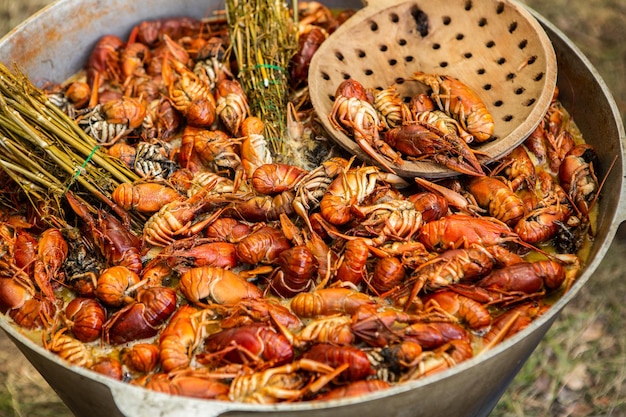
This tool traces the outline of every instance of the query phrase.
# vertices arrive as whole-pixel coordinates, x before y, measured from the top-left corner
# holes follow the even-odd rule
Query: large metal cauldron
[[[483,416],[488,414],[561,311],[589,279],[608,249],[619,225],[626,217],[624,205],[624,129],[616,106],[605,84],[585,57],[561,32],[541,17],[537,17],[553,41],[558,61],[558,83],[562,100],[573,116],[587,141],[595,147],[600,157],[599,177],[603,177],[615,156],[618,160],[609,175],[602,193],[596,239],[587,265],[573,288],[546,313],[525,330],[491,350],[447,371],[419,380],[366,396],[333,401],[262,406],[174,397],[130,386],[84,369],[69,365],[19,333],[1,316],[0,324],[23,353],[77,416],[104,417],[126,416],[130,417],[159,416],[177,417],[226,415],[231,416],[251,415],[259,412],[305,416],[429,416]],[[201,17],[216,9],[224,8],[222,2],[207,0],[108,0],[63,0],[49,6],[23,23],[0,41],[0,60],[8,65],[19,64],[33,80],[62,81],[82,67],[88,52],[100,36],[111,32],[125,38],[131,27],[142,20],[181,15]],[[360,7],[360,3],[350,0],[327,2],[336,7]]]

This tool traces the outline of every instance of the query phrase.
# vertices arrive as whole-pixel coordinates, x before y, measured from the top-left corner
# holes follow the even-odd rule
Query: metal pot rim
[[[315,409],[329,409],[362,403],[390,397],[428,385],[466,371],[502,354],[540,328],[554,321],[560,312],[587,282],[601,261],[609,247],[620,223],[626,218],[621,201],[612,219],[610,229],[591,257],[591,261],[568,292],[558,299],[547,312],[531,323],[528,327],[512,337],[503,341],[493,348],[449,369],[424,378],[396,385],[388,389],[364,395],[321,402],[283,403],[272,405],[253,405],[212,400],[204,400],[185,397],[177,397],[150,391],[151,396],[177,402],[194,403],[206,410],[206,406],[210,404],[211,412],[216,415],[229,411],[280,412],[301,411]],[[16,341],[45,358],[82,376],[118,391],[137,390],[144,392],[148,390],[115,380],[84,368],[69,364],[28,338],[12,325],[4,315],[0,319],[0,327]],[[620,150],[623,151],[625,136],[624,129],[619,112],[610,92],[602,79],[593,66],[574,44],[557,28],[536,12],[530,10],[544,27],[555,36],[565,42],[568,46],[585,64],[592,73],[595,80],[601,87],[613,112],[620,138]],[[43,18],[47,14],[67,1],[52,3],[22,23],[0,41],[0,49],[5,42],[12,42],[15,34],[25,30],[32,21]],[[623,184],[621,185],[620,201],[624,195]],[[624,172],[623,165],[620,169]]]

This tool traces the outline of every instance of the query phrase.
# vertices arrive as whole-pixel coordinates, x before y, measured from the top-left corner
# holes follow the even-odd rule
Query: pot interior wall
[[[581,59],[586,60],[579,51],[568,51],[567,42],[560,38],[554,38],[553,43],[555,47],[559,64],[559,73],[558,77],[559,95],[564,105],[581,131],[586,141],[594,146],[599,157],[599,165],[596,169],[596,175],[600,181],[608,175],[607,179],[602,190],[597,228],[597,236],[609,236],[611,240],[618,226],[625,219],[617,219],[623,185],[624,160],[623,145],[624,132],[621,119],[611,97],[607,97],[608,92],[604,83],[594,69],[590,68],[591,64],[581,65]],[[590,72],[597,77],[599,82],[590,82]],[[592,257],[600,248],[597,244],[592,251]]]

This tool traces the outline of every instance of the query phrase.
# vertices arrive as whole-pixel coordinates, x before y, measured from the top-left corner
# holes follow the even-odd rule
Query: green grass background
[[[624,304],[626,295],[626,231],[622,226],[602,264],[586,286],[566,308],[506,392],[491,415],[497,417],[547,416],[556,417],[626,417],[626,333],[623,329]],[[624,117],[626,110],[626,2],[618,0],[527,0],[523,1],[561,29],[585,54],[598,70],[612,92]],[[60,401],[54,392],[1,331],[0,334],[0,417],[71,417],[71,413]],[[0,36],[51,1],[44,0],[0,0]]]

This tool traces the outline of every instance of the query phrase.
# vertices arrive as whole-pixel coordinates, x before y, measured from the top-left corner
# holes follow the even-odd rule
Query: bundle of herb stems
[[[286,118],[289,91],[288,64],[298,47],[297,30],[297,1],[292,5],[295,12],[291,13],[284,0],[226,0],[225,4],[230,33],[232,51],[237,59],[239,70],[238,78],[248,99],[251,113],[264,121],[265,125],[264,135],[269,142],[275,156],[287,155],[290,150],[285,148]]]
[[[138,176],[119,161],[109,156],[98,144],[96,140],[87,134],[68,116],[50,101],[45,93],[33,85],[25,74],[16,67],[13,73],[4,64],[0,63],[0,166],[6,173],[22,190],[36,209],[44,202],[49,203],[54,200],[57,204],[46,208],[54,210],[54,215],[62,217],[60,202],[67,191],[79,192],[88,206],[98,201],[110,206],[114,206],[110,198],[113,190],[120,184],[137,180]],[[141,219],[133,219],[136,228]]]

